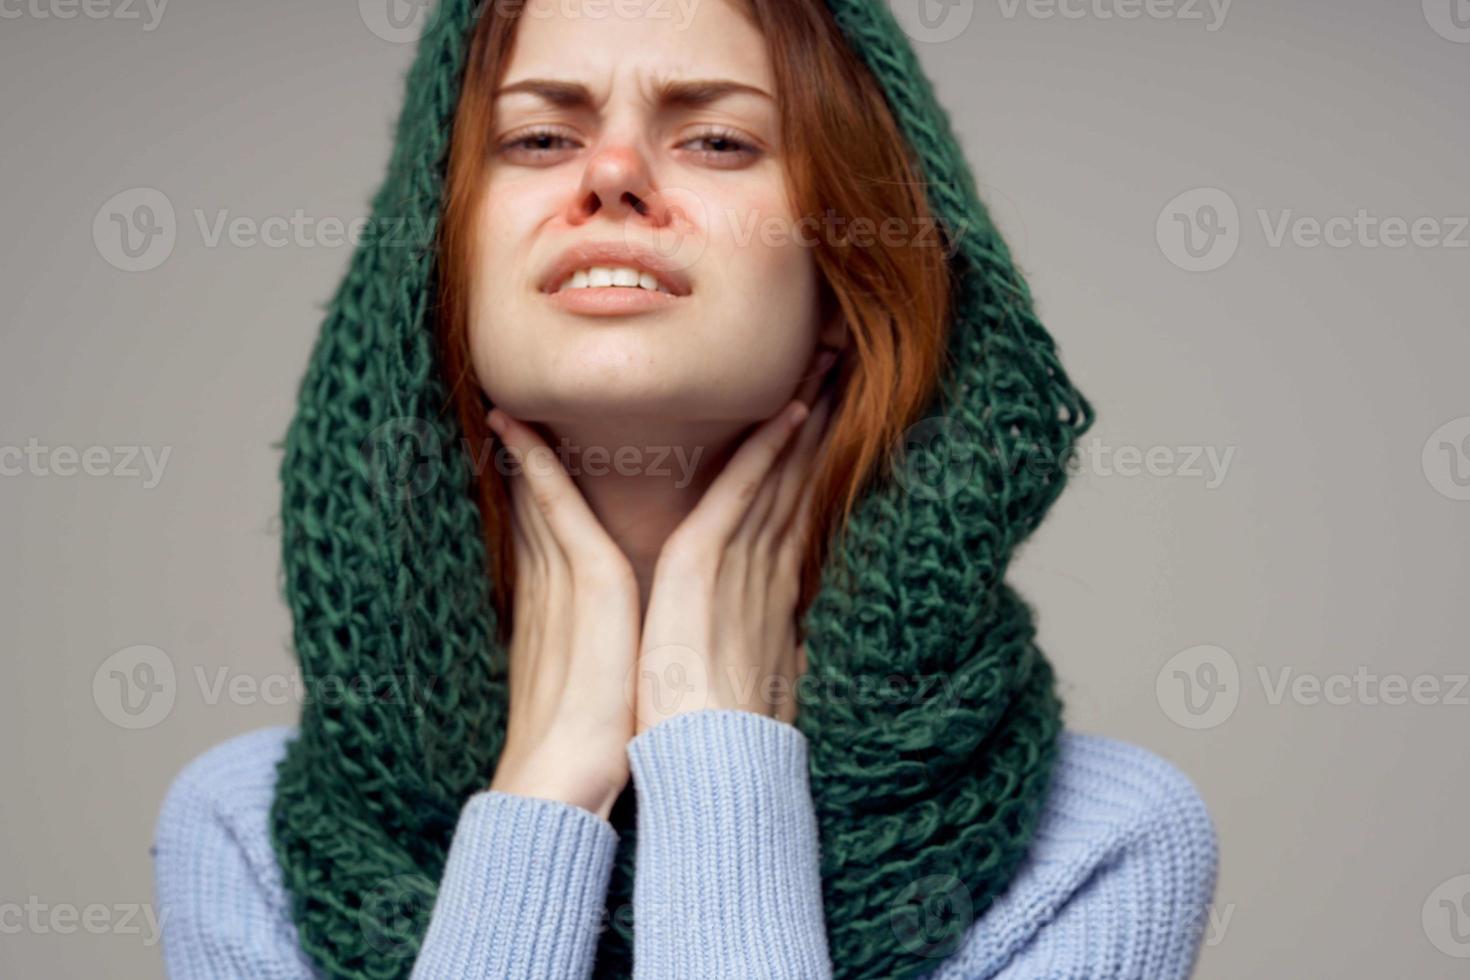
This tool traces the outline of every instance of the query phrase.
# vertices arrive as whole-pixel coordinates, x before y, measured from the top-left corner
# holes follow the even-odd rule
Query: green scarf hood
[[[1062,716],[1050,666],[1035,644],[1031,610],[1003,579],[1013,551],[1042,519],[1064,485],[1064,460],[1093,419],[1089,404],[1067,379],[1022,278],[981,202],[948,118],[884,0],[827,0],[844,33],[878,80],[927,184],[930,207],[943,228],[956,230],[949,367],[907,458],[961,480],[937,487],[913,479],[876,485],[855,511],[844,547],[831,553],[806,621],[808,665],[817,695],[802,702],[796,725],[809,739],[811,787],[821,835],[824,908],[836,978],[909,978],[931,972],[1009,884],[1036,829],[1056,751]],[[494,774],[506,722],[506,655],[498,643],[479,511],[457,421],[436,373],[428,311],[433,298],[433,251],[378,238],[361,242],[329,307],[300,389],[281,468],[284,590],[307,690],[341,694],[308,698],[278,773],[271,834],[302,948],[330,978],[407,978],[424,931],[461,806]],[[387,177],[372,200],[373,225],[406,216],[410,229],[437,229],[449,134],[476,6],[473,0],[438,0],[409,73]],[[631,976],[635,798],[630,784],[610,816],[621,836],[596,961],[597,978]],[[889,675],[935,680],[902,698],[854,698],[843,693],[880,690]],[[378,475],[385,469],[410,476],[385,490]]]

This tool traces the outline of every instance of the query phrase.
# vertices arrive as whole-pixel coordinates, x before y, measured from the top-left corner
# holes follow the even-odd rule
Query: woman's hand
[[[640,596],[632,565],[596,518],[556,455],[530,426],[494,408],[487,419],[519,464],[507,480],[512,501],[516,575],[509,663],[509,714],[506,740],[489,789],[573,803],[607,818],[617,797],[630,778],[626,746],[634,731],[632,682],[639,640]]]
[[[637,689],[637,733],[669,717],[710,707],[747,710],[790,723],[796,716],[795,683],[806,670],[805,646],[798,644],[795,608],[800,586],[799,575],[809,533],[813,464],[831,412],[831,394],[815,396],[832,358],[823,356],[794,401],[751,432],[694,508],[667,538],[656,563],[639,655]]]

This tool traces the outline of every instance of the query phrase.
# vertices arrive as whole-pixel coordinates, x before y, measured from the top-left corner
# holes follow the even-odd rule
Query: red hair
[[[798,621],[816,594],[833,531],[843,529],[869,481],[881,476],[888,453],[933,395],[946,349],[950,282],[947,239],[930,212],[914,159],[874,78],[853,52],[822,0],[741,0],[739,5],[765,37],[776,83],[787,183],[801,226],[852,228],[854,236],[819,233],[812,247],[820,278],[821,317],[845,319],[849,341],[835,370],[840,391],[813,488],[812,536],[802,563]],[[451,137],[438,256],[438,304],[434,322],[440,367],[473,460],[492,459],[493,436],[484,419],[490,404],[474,377],[469,350],[469,302],[479,210],[493,131],[493,93],[509,60],[521,4],[490,0],[474,26]],[[495,467],[477,467],[476,482],[503,641],[508,638],[514,570],[509,497]],[[874,230],[901,227],[897,243]]]

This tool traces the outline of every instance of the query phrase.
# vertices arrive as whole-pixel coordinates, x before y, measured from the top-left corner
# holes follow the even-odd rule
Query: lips
[[[692,287],[687,275],[656,250],[630,242],[587,242],[570,246],[544,271],[538,282],[538,289],[544,293],[556,293],[561,285],[577,271],[599,266],[606,267],[628,267],[653,276],[674,297],[689,296]],[[629,287],[609,287],[620,289]]]

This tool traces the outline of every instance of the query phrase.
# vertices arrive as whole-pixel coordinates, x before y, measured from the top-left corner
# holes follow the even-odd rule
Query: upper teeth
[[[587,269],[578,270],[561,283],[557,291],[572,289],[602,287],[638,287],[652,291],[669,293],[652,274],[629,267],[591,267]]]

